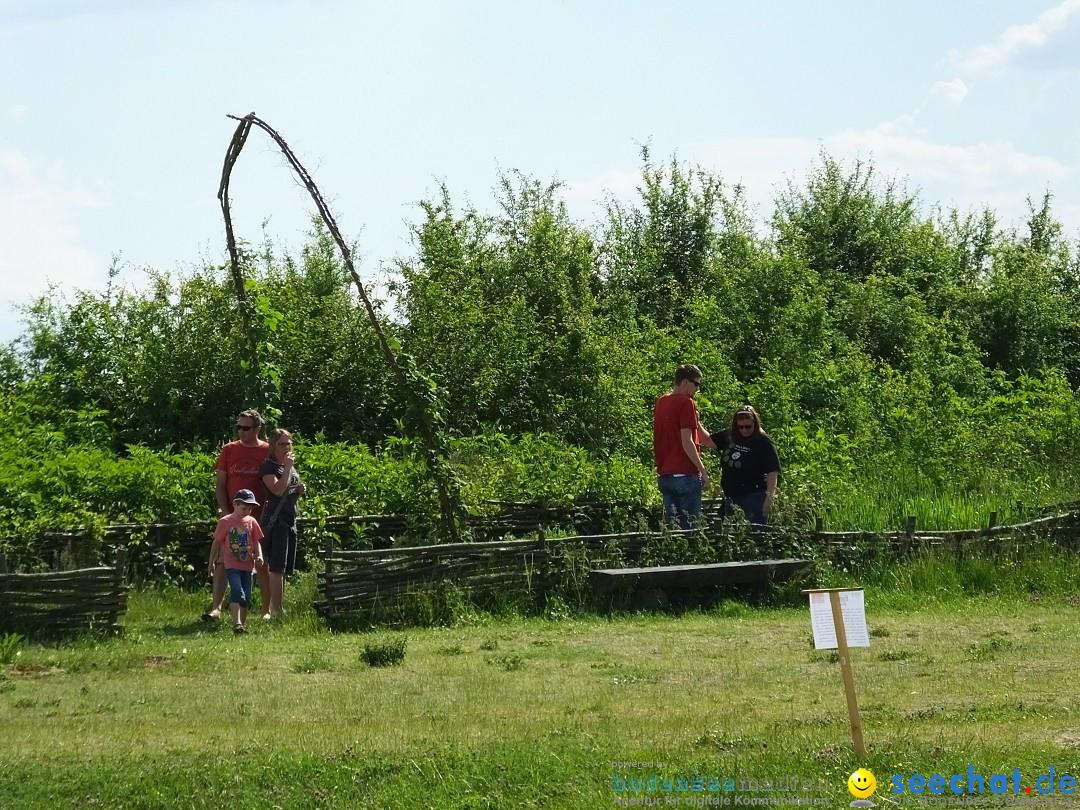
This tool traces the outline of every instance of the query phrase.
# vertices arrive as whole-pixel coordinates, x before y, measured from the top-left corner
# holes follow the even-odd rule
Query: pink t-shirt
[[[269,447],[268,442],[260,441],[258,447],[250,447],[237,440],[224,445],[215,465],[215,470],[226,472],[226,482],[227,496],[229,505],[239,489],[249,489],[254,493],[260,505],[253,514],[256,519],[261,515],[262,505],[266,502],[267,491],[259,472],[260,465],[268,457]]]
[[[250,515],[238,518],[233,513],[220,518],[215,530],[214,541],[220,544],[225,568],[242,571],[254,571],[256,558],[262,555],[260,543],[263,533],[256,519]]]

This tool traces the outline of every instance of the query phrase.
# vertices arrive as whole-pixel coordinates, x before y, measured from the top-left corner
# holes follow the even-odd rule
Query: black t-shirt
[[[780,471],[781,467],[775,445],[767,435],[759,433],[753,434],[747,438],[740,436],[733,440],[729,437],[729,431],[725,430],[710,434],[721,455],[722,463],[721,485],[726,496],[739,496],[766,489],[765,477],[767,473]]]
[[[275,524],[290,526],[296,522],[297,514],[297,504],[299,496],[297,490],[300,480],[297,470],[294,466],[291,471],[288,488],[285,493],[285,501],[281,506],[280,511],[277,511],[278,507],[279,498],[268,491],[265,505],[263,506],[261,522],[265,531],[266,525],[272,516],[277,512]],[[283,466],[271,458],[266,458],[259,467],[259,478],[269,474],[280,478],[284,471]]]

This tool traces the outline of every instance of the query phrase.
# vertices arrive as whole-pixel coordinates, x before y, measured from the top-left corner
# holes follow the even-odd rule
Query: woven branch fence
[[[318,554],[325,565],[316,609],[328,618],[360,617],[380,605],[392,605],[407,596],[449,583],[467,590],[473,595],[512,593],[539,600],[552,590],[586,589],[591,568],[753,559],[796,551],[803,555],[814,552],[833,560],[877,548],[901,555],[920,549],[945,547],[961,555],[974,546],[1021,549],[1025,538],[1039,535],[1074,550],[1080,536],[1080,508],[1020,524],[997,526],[995,514],[984,529],[921,532],[911,517],[902,531],[888,532],[827,532],[819,520],[813,531],[767,528],[747,532],[723,521],[715,504],[707,504],[700,531],[659,533],[656,518],[637,507],[602,503],[565,507],[507,504],[500,514],[473,518],[473,531],[479,542],[435,545],[399,545],[415,539],[418,526],[403,515],[350,515],[300,520],[301,544],[309,532],[324,540]],[[38,559],[51,567],[79,565],[79,570],[28,574],[7,573],[7,561],[0,557],[0,631],[100,627],[115,628],[126,607],[126,567],[131,558],[122,548],[113,567],[89,567],[95,553],[81,530],[46,532]],[[117,546],[139,532],[160,549],[172,543],[200,566],[205,561],[215,520],[169,524],[125,524],[107,527],[103,536]],[[603,534],[587,532],[614,523],[649,527],[644,531]],[[580,533],[547,539],[544,534],[549,526],[565,527]],[[361,529],[361,542],[374,547],[355,551],[344,547],[357,542],[356,526]],[[537,534],[536,539],[512,539],[523,534]]]
[[[98,535],[99,541],[92,541],[85,529],[59,529],[42,532],[33,556],[48,568],[92,565],[96,556],[95,548],[120,546],[130,549],[129,559],[136,575],[149,573],[140,569],[139,553],[150,558],[165,551],[199,569],[205,565],[216,520],[207,519],[172,523],[107,525]],[[632,525],[656,523],[656,517],[637,504],[597,502],[566,506],[498,502],[487,505],[500,509],[496,514],[472,516],[467,522],[476,541],[487,542],[533,534],[555,526],[580,533],[595,533],[615,524]],[[310,547],[312,538],[320,545],[332,536],[339,547],[389,548],[403,545],[410,546],[425,543],[431,534],[431,525],[413,516],[397,514],[375,515],[347,515],[321,517],[300,517],[297,522],[301,548]]]
[[[89,630],[121,631],[120,619],[126,610],[127,597],[126,570],[126,552],[120,550],[116,555],[114,565],[43,573],[9,573],[6,558],[0,554],[0,633],[11,633],[59,635]]]
[[[944,548],[959,556],[974,548],[993,548],[1015,543],[1018,552],[1025,539],[1038,535],[1075,550],[1080,536],[1080,510],[1019,524],[997,526],[993,516],[987,528],[969,530],[918,532],[914,518],[909,518],[903,531],[883,533],[863,532],[790,532],[766,527],[748,532],[723,523],[715,513],[707,514],[702,529],[661,533],[656,531],[546,538],[542,531],[537,539],[351,551],[336,549],[331,542],[318,553],[325,566],[315,610],[328,619],[364,619],[376,608],[392,606],[404,598],[450,584],[468,590],[472,597],[508,590],[540,600],[554,587],[583,586],[591,568],[683,563],[687,560],[663,556],[682,552],[692,559],[722,562],[734,557],[752,558],[783,553],[792,548],[815,549],[827,559],[871,547],[895,557],[926,549]]]
[[[76,528],[43,531],[31,553],[33,559],[47,568],[88,567],[98,562],[100,548],[128,547],[130,564],[136,576],[148,573],[142,569],[140,555],[151,556],[166,551],[198,568],[205,564],[216,519],[207,519],[170,523],[130,523],[105,526],[92,541],[88,530]],[[500,510],[496,514],[471,516],[467,522],[476,542],[502,541],[557,528],[583,535],[633,528],[659,529],[659,514],[638,503],[594,502],[565,506],[490,501],[486,505]],[[298,525],[301,547],[323,546],[332,535],[338,548],[384,548],[427,545],[432,526],[418,517],[400,514],[348,515],[299,518]],[[883,534],[875,532],[822,532],[820,519],[814,536],[841,543],[862,538],[904,543],[913,529],[910,522],[905,531]],[[723,523],[718,500],[705,503],[703,516],[710,531],[718,532]],[[1069,503],[1050,508],[1058,515],[1080,510],[1080,503]],[[984,529],[964,530],[959,535],[982,536]],[[989,518],[991,528],[996,524],[996,514]],[[957,532],[938,532],[944,538]]]

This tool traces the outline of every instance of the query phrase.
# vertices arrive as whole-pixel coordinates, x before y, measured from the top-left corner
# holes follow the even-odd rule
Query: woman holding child
[[[289,431],[279,428],[272,431],[269,437],[269,455],[259,468],[259,473],[268,493],[262,513],[261,523],[264,535],[263,552],[269,571],[269,600],[263,618],[268,619],[278,616],[282,611],[286,577],[293,573],[297,550],[297,500],[307,489],[296,470],[292,436]]]

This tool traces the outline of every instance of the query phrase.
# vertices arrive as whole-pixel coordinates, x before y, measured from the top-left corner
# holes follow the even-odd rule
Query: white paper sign
[[[849,647],[870,647],[868,630],[865,615],[864,590],[854,591],[843,591],[838,594],[841,605],[841,613],[844,621],[846,640]],[[833,618],[830,593],[814,592],[809,594],[812,625],[815,649],[836,649],[838,646]]]

